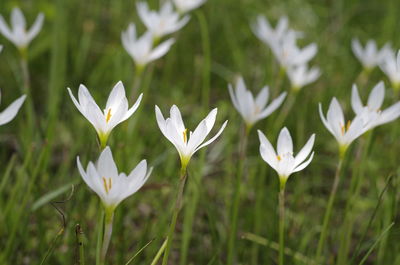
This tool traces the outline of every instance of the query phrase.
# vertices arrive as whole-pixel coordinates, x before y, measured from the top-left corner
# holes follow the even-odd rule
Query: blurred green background
[[[128,121],[114,129],[109,142],[120,170],[128,172],[143,158],[154,166],[153,174],[142,189],[117,207],[113,236],[108,256],[108,264],[125,264],[140,248],[153,239],[152,243],[134,260],[132,264],[150,264],[167,233],[179,170],[178,156],[175,149],[162,135],[155,121],[154,108],[156,103],[165,113],[173,103],[180,107],[188,127],[193,129],[212,108],[218,107],[217,128],[228,118],[229,123],[219,140],[195,156],[191,161],[184,205],[177,228],[170,264],[225,264],[233,186],[242,121],[230,101],[227,86],[239,73],[244,76],[249,89],[257,91],[267,83],[273,95],[290,88],[288,80],[276,87],[279,68],[270,50],[251,33],[250,24],[258,14],[264,14],[274,24],[281,15],[288,15],[292,28],[305,32],[301,46],[315,41],[320,49],[312,64],[321,67],[322,75],[318,81],[302,90],[284,124],[291,131],[296,147],[301,147],[312,133],[316,133],[315,159],[307,169],[291,177],[287,185],[286,247],[302,255],[287,254],[286,264],[308,264],[315,252],[323,214],[333,178],[337,155],[336,141],[323,126],[318,115],[318,102],[322,103],[325,111],[333,95],[337,97],[346,111],[346,117],[353,118],[350,103],[351,86],[363,68],[351,52],[351,38],[358,37],[364,44],[369,37],[375,39],[380,47],[389,41],[395,49],[400,49],[400,2],[396,0],[337,0],[333,1],[313,0],[270,1],[252,0],[210,0],[192,14],[190,22],[175,36],[176,42],[168,54],[147,67],[140,90],[144,92],[144,100],[137,111]],[[128,91],[133,84],[134,70],[132,61],[121,45],[120,35],[130,22],[135,22],[142,33],[145,29],[137,16],[135,1],[117,0],[43,0],[21,1],[1,0],[0,13],[8,22],[11,9],[17,5],[22,9],[30,25],[40,11],[46,15],[44,27],[29,47],[29,67],[31,75],[33,101],[37,120],[33,131],[26,126],[26,113],[24,107],[10,124],[1,127],[1,156],[2,165],[0,183],[0,261],[4,264],[39,264],[51,250],[44,264],[74,264],[76,257],[75,225],[79,223],[84,231],[86,264],[94,264],[97,228],[100,213],[98,198],[82,181],[76,168],[76,155],[80,156],[84,164],[97,159],[99,153],[94,129],[77,110],[70,99],[66,88],[70,87],[75,93],[81,83],[86,85],[100,106],[104,105],[111,89],[120,79]],[[400,264],[400,233],[398,208],[399,198],[399,120],[375,129],[371,136],[371,143],[363,159],[357,159],[360,139],[348,153],[329,234],[325,264],[333,264],[338,251],[345,204],[349,197],[350,179],[355,170],[362,171],[361,193],[351,211],[354,227],[349,244],[350,256],[357,254],[348,264],[358,264],[373,244],[378,242],[365,264]],[[252,233],[273,242],[277,241],[277,205],[278,177],[262,160],[258,151],[259,142],[254,129],[249,139],[248,175],[244,180],[240,207],[236,257],[239,264],[275,264],[277,259],[277,249],[242,238],[243,233]],[[21,94],[22,83],[18,51],[1,35],[0,42],[5,47],[0,55],[0,81],[2,109]],[[382,72],[377,67],[359,90],[363,99],[380,79],[387,84],[385,107],[397,100]],[[275,141],[280,128],[275,128],[279,110],[255,126]],[[66,228],[57,236],[63,223],[61,216],[49,202],[68,200],[56,205],[65,213]],[[392,221],[396,224],[376,242],[378,237]],[[158,1],[148,1],[151,7],[158,9]],[[134,126],[134,133],[127,135],[127,126]],[[393,177],[387,186],[388,175]],[[361,249],[355,253],[359,241]]]

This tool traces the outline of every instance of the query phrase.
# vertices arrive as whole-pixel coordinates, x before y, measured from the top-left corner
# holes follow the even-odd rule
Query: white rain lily
[[[207,1],[205,0],[172,0],[179,13],[183,14],[188,12],[199,7]]]
[[[299,90],[303,87],[317,80],[319,77],[321,73],[319,68],[317,67],[313,67],[309,69],[307,65],[305,64],[301,64],[303,65],[295,66],[291,67],[287,69],[287,74],[289,79],[291,83],[292,89],[296,90],[295,91]]]
[[[257,37],[267,45],[271,46],[275,43],[279,43],[288,33],[290,31],[288,18],[282,15],[278,21],[275,29],[271,26],[266,17],[262,15],[258,15],[256,20],[251,26],[254,33]]]
[[[0,126],[5,124],[9,122],[16,116],[24,101],[25,101],[26,95],[24,95],[20,97],[8,106],[4,111],[0,112]]]
[[[319,113],[322,121],[324,125],[328,130],[336,139],[339,145],[340,156],[343,156],[348,147],[353,141],[364,133],[368,130],[368,125],[364,124],[362,115],[357,115],[352,121],[350,120],[346,122],[344,116],[343,111],[339,103],[336,98],[333,98],[330,104],[327,114],[326,119],[323,113],[321,104],[319,104]]]
[[[354,84],[352,88],[352,107],[355,113],[361,116],[364,120],[364,124],[370,129],[383,124],[388,123],[400,117],[400,101],[394,104],[385,110],[381,110],[382,105],[384,100],[385,92],[385,87],[383,82],[379,82],[372,90],[368,98],[367,105],[364,106],[358,92],[357,86]]]
[[[311,162],[314,156],[314,152],[311,153],[314,143],[315,138],[315,134],[312,134],[308,141],[295,157],[293,151],[293,144],[291,136],[287,128],[285,126],[280,132],[277,142],[277,150],[275,150],[270,142],[263,133],[259,129],[258,132],[260,143],[260,153],[264,161],[274,169],[278,174],[280,179],[281,185],[281,189],[283,188],[288,178],[291,174],[302,170],[308,166]]]
[[[135,103],[131,108],[128,108],[128,100],[127,100],[124,87],[120,80],[114,87],[109,95],[105,109],[102,111],[93,98],[88,90],[84,85],[80,85],[78,93],[78,101],[74,96],[69,87],[68,90],[74,104],[81,113],[94,127],[99,137],[99,139],[103,148],[105,147],[108,137],[113,128],[130,117],[138,108],[142,98],[143,94],[141,94]]]
[[[96,164],[89,162],[86,171],[84,169],[80,161],[79,156],[77,158],[77,164],[80,174],[85,182],[100,198],[105,208],[112,211],[125,199],[139,190],[147,180],[152,170],[151,168],[147,171],[147,164],[146,160],[142,160],[131,172],[128,176],[124,173],[119,173],[111,152],[110,148],[107,146],[101,153]]]
[[[391,82],[394,89],[396,90],[400,88],[400,50],[398,51],[397,56],[393,50],[389,50],[391,51],[384,54],[386,55],[384,56],[380,65],[381,70],[385,73]]]
[[[240,114],[244,120],[246,124],[248,130],[258,121],[267,117],[273,112],[281,105],[285,98],[287,93],[285,92],[282,93],[268,105],[267,105],[269,97],[269,87],[267,86],[263,87],[255,99],[253,95],[250,91],[246,89],[246,86],[242,77],[239,77],[236,82],[235,88],[230,84],[228,85],[230,96],[234,106]]]
[[[180,156],[182,167],[185,169],[192,155],[200,149],[210,144],[217,139],[224,129],[226,127],[227,121],[225,121],[218,133],[206,142],[203,142],[213,127],[215,123],[217,112],[216,108],[211,111],[204,120],[202,120],[193,132],[188,130],[185,126],[180,112],[177,106],[173,105],[170,110],[170,118],[165,119],[158,106],[155,106],[156,119],[159,127],[164,136],[175,146]]]
[[[179,30],[189,21],[189,16],[184,16],[181,20],[179,14],[173,10],[173,6],[171,2],[167,1],[162,6],[159,12],[153,11],[149,9],[147,2],[138,2],[137,7],[138,13],[142,21],[146,26],[148,31],[150,31],[156,41],[157,40],[168,34],[170,34]]]
[[[388,44],[385,45],[379,50],[375,41],[373,40],[368,40],[365,46],[365,48],[363,48],[359,40],[357,39],[353,39],[352,42],[352,49],[354,54],[361,63],[366,70],[369,71],[380,63],[388,51],[389,53],[390,51],[390,45]]]
[[[153,40],[152,33],[148,31],[143,35],[137,39],[136,33],[136,29],[135,24],[131,23],[126,31],[122,33],[121,37],[123,46],[128,53],[132,58],[139,69],[141,69],[150,62],[155,60],[165,55],[169,50],[174,41],[173,39],[169,39],[163,42],[156,47],[153,47]]]
[[[282,42],[272,44],[271,48],[276,58],[280,64],[282,68],[286,70],[290,67],[302,65],[307,64],[316,54],[318,49],[316,44],[312,43],[303,48],[299,48],[296,42],[296,37],[294,33],[288,35],[283,38]]]
[[[11,15],[11,27],[8,26],[3,17],[0,14],[0,32],[3,36],[9,40],[16,46],[21,49],[26,48],[32,40],[40,31],[42,27],[44,19],[43,13],[40,13],[37,17],[32,27],[28,30],[26,28],[26,21],[24,16],[20,9],[16,7],[12,10]]]

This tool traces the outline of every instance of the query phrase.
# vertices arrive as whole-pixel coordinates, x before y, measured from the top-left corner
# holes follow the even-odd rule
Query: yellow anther
[[[106,122],[108,123],[112,115],[111,114],[111,108],[110,108],[107,113],[106,118]]]
[[[187,133],[188,129],[185,129],[183,132],[183,137],[184,143],[187,143],[187,139],[188,141],[187,137]]]
[[[281,161],[281,157],[282,156],[278,155],[277,156],[278,161]]]
[[[107,185],[107,181],[105,177],[102,177],[103,183],[104,189],[105,187],[106,194],[108,194],[109,190],[109,186]]]
[[[351,121],[349,119],[346,125],[346,131],[348,131],[351,125]]]
[[[108,189],[111,190],[112,186],[112,179],[111,178],[107,179],[109,180],[108,183]]]

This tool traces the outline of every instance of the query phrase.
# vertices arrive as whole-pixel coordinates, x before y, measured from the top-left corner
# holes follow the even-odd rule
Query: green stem
[[[102,247],[101,254],[101,263],[102,265],[106,263],[105,262],[106,256],[111,239],[112,233],[113,220],[114,214],[114,209],[106,209],[105,211],[104,230]]]
[[[155,265],[159,262],[158,261],[160,258],[165,249],[167,244],[168,238],[163,242],[163,243],[153,260],[151,264],[151,265]]]
[[[343,224],[341,228],[341,235],[338,254],[337,263],[339,265],[343,265],[347,264],[347,261],[353,228],[354,222],[354,215],[352,209],[359,195],[364,174],[364,171],[366,167],[361,165],[363,161],[367,160],[369,147],[371,143],[372,135],[372,130],[366,134],[367,139],[362,138],[358,146],[355,158],[355,166],[352,174],[350,187],[349,198],[346,203],[345,210],[345,215]]]
[[[77,241],[79,255],[78,256],[77,265],[85,265],[84,250],[83,233],[83,232],[79,224],[77,224],[75,229]]]
[[[328,202],[326,210],[324,215],[322,229],[318,244],[316,255],[316,260],[317,264],[320,260],[320,259],[324,246],[327,234],[328,227],[331,214],[336,195],[336,194],[340,179],[340,172],[342,167],[343,161],[343,156],[345,155],[340,155],[340,158],[337,166],[333,184]]]
[[[141,66],[136,66],[135,74],[134,75],[134,79],[132,85],[131,91],[129,99],[133,101],[131,102],[135,102],[135,99],[137,95],[137,91],[138,91],[141,85],[142,81],[142,75],[144,71],[145,67]]]
[[[279,265],[283,265],[284,263],[284,251],[285,247],[284,240],[284,233],[285,213],[285,185],[282,185],[279,194]]]
[[[284,123],[289,113],[293,107],[297,97],[299,91],[291,90],[288,95],[286,99],[281,112],[280,112],[275,124],[275,129],[280,129]]]
[[[104,217],[104,211],[102,210],[99,216],[99,218],[97,228],[97,233],[96,252],[96,263],[94,264],[99,265],[101,262],[101,246],[103,235]]]
[[[176,225],[182,202],[184,189],[187,177],[187,175],[186,168],[187,164],[182,164],[180,172],[179,186],[178,188],[177,197],[175,203],[173,215],[169,229],[166,246],[165,253],[164,253],[162,265],[167,265],[168,261],[169,254],[170,252]]]
[[[227,263],[228,265],[233,264],[234,260],[235,250],[235,244],[237,233],[237,228],[239,207],[240,203],[241,183],[243,178],[247,148],[248,137],[250,129],[246,126],[243,134],[242,132],[241,147],[239,158],[238,169],[236,177],[234,191],[233,196],[233,200],[231,216],[231,225],[229,233],[228,242],[228,246]]]

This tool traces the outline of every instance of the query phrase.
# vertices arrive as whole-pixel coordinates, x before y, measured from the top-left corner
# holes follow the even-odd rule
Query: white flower
[[[317,67],[313,67],[309,69],[307,65],[303,64],[301,65],[289,67],[287,70],[287,73],[293,89],[298,90],[307,85],[315,81],[319,78],[320,74],[320,69]]]
[[[80,85],[78,95],[79,102],[78,102],[69,88],[68,89],[69,93],[74,104],[81,113],[93,126],[96,130],[102,145],[104,147],[110,133],[112,129],[120,123],[128,119],[137,109],[142,99],[142,93],[132,107],[128,110],[128,101],[126,97],[124,87],[121,81],[115,85],[110,94],[107,101],[106,107],[103,112],[96,103],[86,87],[84,85]]]
[[[381,110],[382,105],[384,100],[385,92],[384,82],[379,82],[372,90],[368,98],[367,105],[364,106],[359,95],[358,90],[356,85],[354,84],[352,88],[352,107],[355,113],[363,118],[364,124],[370,129],[383,124],[388,123],[400,117],[400,101],[394,104],[385,110]]]
[[[150,10],[146,2],[138,2],[137,7],[138,13],[142,21],[146,26],[147,28],[152,34],[155,39],[159,39],[164,36],[171,33],[175,32],[182,28],[189,20],[189,16],[185,16],[179,21],[180,15],[173,10],[173,7],[171,2],[168,1],[164,3],[159,12],[153,11]]]
[[[25,18],[23,14],[19,8],[13,8],[11,15],[11,27],[8,26],[3,17],[0,14],[0,33],[2,34],[19,48],[26,48],[32,40],[40,31],[42,27],[44,19],[43,13],[39,14],[36,19],[30,30],[26,30],[26,22]]]
[[[271,48],[276,58],[280,64],[282,68],[287,69],[290,67],[302,65],[307,64],[316,54],[318,49],[316,44],[312,43],[303,48],[299,48],[296,42],[296,37],[294,33],[286,35],[281,42],[275,43],[272,44]]]
[[[384,54],[386,55],[384,56],[380,65],[381,70],[385,73],[391,82],[395,89],[398,89],[400,86],[400,50],[398,51],[397,56],[393,50],[389,50],[391,51]]]
[[[80,174],[85,182],[100,198],[105,208],[113,211],[119,204],[119,203],[139,190],[147,180],[153,168],[150,168],[147,172],[147,165],[146,160],[142,160],[131,172],[128,176],[124,173],[118,173],[118,170],[113,158],[110,148],[107,146],[101,153],[96,164],[89,162],[89,163],[85,172],[78,155],[77,159],[77,164]]]
[[[295,157],[293,154],[293,144],[292,139],[289,132],[285,126],[280,132],[277,143],[277,148],[276,152],[272,145],[263,133],[259,129],[258,132],[260,143],[260,153],[264,161],[268,163],[278,174],[281,181],[281,185],[284,185],[291,174],[302,170],[309,165],[313,158],[314,152],[311,153],[314,143],[315,138],[315,134],[312,134],[308,141]],[[307,157],[309,157],[307,161]]]
[[[266,17],[262,15],[258,15],[256,20],[251,26],[252,30],[257,37],[266,44],[270,46],[274,43],[280,42],[288,33],[290,31],[288,18],[285,16],[281,16],[277,23],[276,28],[272,28]]]
[[[225,121],[221,128],[215,136],[205,142],[204,141],[208,134],[209,134],[215,123],[217,112],[216,108],[211,111],[204,120],[202,120],[193,132],[188,130],[185,126],[180,112],[177,106],[173,105],[170,110],[170,117],[165,120],[158,106],[155,106],[156,117],[159,128],[165,137],[176,147],[181,159],[182,167],[186,167],[192,155],[200,149],[212,143],[223,131],[228,121]]]
[[[335,137],[339,144],[341,155],[343,155],[349,145],[357,138],[367,131],[368,127],[364,125],[362,116],[358,115],[351,121],[345,121],[343,112],[341,107],[339,103],[336,98],[333,98],[330,104],[327,114],[326,119],[323,113],[321,104],[319,104],[319,113],[322,121],[324,125],[333,136]]]
[[[182,14],[186,13],[192,10],[197,8],[206,2],[206,0],[172,0],[178,11]]]
[[[245,88],[246,86],[242,77],[239,77],[234,88],[230,83],[228,87],[231,99],[235,108],[236,108],[244,120],[248,128],[252,127],[256,122],[267,117],[279,107],[282,103],[286,96],[286,92],[281,93],[279,97],[275,99],[268,105],[267,104],[269,97],[269,86],[264,86],[255,99],[251,92]]]
[[[20,97],[8,106],[4,111],[0,112],[0,125],[3,125],[9,122],[15,117],[22,105],[26,97],[26,95],[24,95]]]
[[[354,54],[361,63],[365,69],[369,70],[373,68],[379,64],[382,60],[387,52],[390,51],[390,45],[388,44],[384,45],[381,50],[378,50],[376,42],[373,40],[368,40],[364,49],[358,39],[353,39],[352,42],[352,49]]]
[[[131,23],[126,31],[122,33],[121,37],[123,46],[132,58],[137,66],[141,68],[148,64],[148,63],[157,59],[165,55],[169,50],[174,41],[173,39],[167,40],[157,46],[158,47],[153,48],[153,40],[152,33],[148,31],[144,35],[137,39],[136,36],[136,29],[135,24]]]

